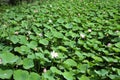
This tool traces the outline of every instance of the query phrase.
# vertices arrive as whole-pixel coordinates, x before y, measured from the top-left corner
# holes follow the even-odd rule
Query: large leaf
[[[0,54],[0,58],[2,59],[2,64],[6,65],[7,63],[12,64],[16,62],[18,62],[16,61],[20,58],[19,57],[14,55],[14,54],[7,52]]]
[[[28,80],[29,76],[29,73],[27,71],[21,70],[17,69],[19,70],[15,70],[13,76],[14,80]]]
[[[13,71],[9,69],[8,70],[4,70],[0,69],[0,78],[3,79],[10,79],[12,77]]]

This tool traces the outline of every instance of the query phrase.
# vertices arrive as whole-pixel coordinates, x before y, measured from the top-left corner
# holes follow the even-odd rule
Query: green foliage
[[[3,79],[10,79],[13,73],[13,71],[8,69],[9,70],[4,70],[0,69],[0,78]]]
[[[14,55],[14,54],[7,52],[2,52],[4,53],[0,54],[0,57],[3,65],[12,64],[14,64],[16,62],[18,62],[16,61],[20,58],[19,57]]]
[[[0,80],[58,80],[120,80],[120,22],[120,0],[56,0],[50,1],[52,0],[47,0],[46,3],[41,4],[39,1],[31,4],[26,5],[18,6],[8,9],[2,14],[0,14],[0,72]]]

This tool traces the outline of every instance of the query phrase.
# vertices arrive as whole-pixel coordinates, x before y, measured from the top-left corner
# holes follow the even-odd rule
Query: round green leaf
[[[9,69],[10,70],[4,70],[0,69],[0,78],[3,79],[10,79],[13,73],[13,71]]]
[[[55,67],[51,67],[50,69],[53,73],[62,74],[62,72]]]
[[[41,80],[40,75],[36,73],[32,72],[31,72],[29,76],[29,79],[27,80]]]
[[[7,52],[0,54],[0,58],[2,59],[2,64],[6,65],[7,63],[12,64],[16,62],[18,62],[16,61],[20,58],[19,57],[14,55],[14,54]]]
[[[46,39],[43,39],[39,40],[39,44],[40,43],[44,45],[48,45],[49,41]]]
[[[66,80],[74,80],[74,78],[73,73],[69,72],[65,72],[62,74]]]
[[[33,67],[34,67],[34,63],[32,59],[28,58],[25,58],[23,61],[23,65],[24,69],[29,69]]]
[[[28,44],[27,45],[28,47],[34,49],[36,48],[38,44],[37,43],[36,41],[32,41]]]
[[[27,71],[21,70],[15,70],[13,76],[14,80],[28,80],[29,74]]]
[[[87,76],[83,75],[78,79],[81,80],[90,80]]]
[[[77,64],[74,60],[70,59],[68,59],[63,62],[65,65],[72,67],[70,66],[77,66]]]
[[[14,35],[10,37],[10,39],[15,45],[18,41],[19,43],[19,38],[16,36]]]

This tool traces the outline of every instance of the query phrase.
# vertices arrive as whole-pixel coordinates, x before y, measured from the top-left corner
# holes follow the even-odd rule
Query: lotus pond
[[[42,4],[38,1],[31,4],[26,5],[16,6],[6,10],[0,14],[0,80],[120,80],[120,0],[51,0],[53,1],[48,1]]]

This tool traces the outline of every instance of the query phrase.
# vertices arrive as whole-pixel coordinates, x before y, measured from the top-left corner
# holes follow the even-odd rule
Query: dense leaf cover
[[[5,13],[1,14],[0,21],[0,80],[6,80],[4,79],[13,80],[120,80],[120,0],[56,0],[52,1],[49,1],[43,4],[36,2],[32,4],[20,6],[15,7],[11,9],[7,9]]]

